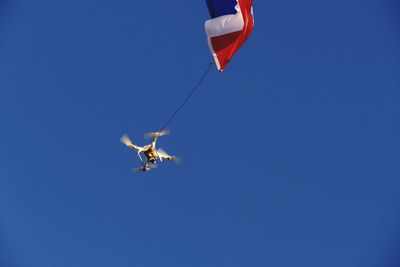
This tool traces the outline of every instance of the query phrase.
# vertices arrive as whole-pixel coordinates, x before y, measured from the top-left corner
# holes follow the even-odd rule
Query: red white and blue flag
[[[206,0],[211,18],[205,22],[205,29],[208,39],[209,48],[214,58],[218,70],[223,71],[226,66],[236,52],[243,44],[247,39],[251,33],[254,26],[254,21],[252,5],[252,0]]]

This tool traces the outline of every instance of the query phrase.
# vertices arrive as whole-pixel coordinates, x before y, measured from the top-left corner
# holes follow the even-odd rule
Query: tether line
[[[203,81],[206,77],[211,67],[214,63],[212,62],[210,62],[206,70],[203,74],[199,81],[197,83],[192,89],[181,104],[170,117],[165,123],[161,129],[159,130],[161,131],[165,129],[168,125],[174,118],[177,114],[185,105],[195,92],[199,87]]]

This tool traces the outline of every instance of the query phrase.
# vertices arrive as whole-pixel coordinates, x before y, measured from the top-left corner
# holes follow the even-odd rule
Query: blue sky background
[[[180,167],[167,162],[154,171],[134,176],[129,171],[140,164],[134,154],[119,142],[120,135],[128,133],[137,144],[144,144],[143,133],[160,128],[199,78],[211,60],[203,28],[208,13],[204,1],[130,1],[126,0],[16,1],[0,1],[0,265],[8,267],[133,266],[298,266],[317,267],[400,266],[400,4],[393,0],[281,1],[254,1],[255,25],[253,34],[223,73],[212,70],[191,101],[170,125],[172,134],[161,139],[159,143],[165,150],[184,158]]]

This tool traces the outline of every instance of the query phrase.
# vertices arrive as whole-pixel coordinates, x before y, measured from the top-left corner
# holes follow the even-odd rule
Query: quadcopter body
[[[142,147],[134,144],[127,135],[122,136],[120,140],[123,143],[131,149],[137,152],[137,154],[143,166],[139,168],[135,169],[136,171],[145,172],[150,170],[156,167],[156,163],[157,159],[161,161],[164,159],[167,160],[179,161],[179,158],[175,156],[171,156],[160,148],[156,150],[156,145],[158,137],[163,136],[168,134],[170,132],[167,130],[161,130],[163,131],[149,133],[144,136],[153,138],[152,139],[151,143]],[[141,155],[142,154],[147,158],[144,161]]]

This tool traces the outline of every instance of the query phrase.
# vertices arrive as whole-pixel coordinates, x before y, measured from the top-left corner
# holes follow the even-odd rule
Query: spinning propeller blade
[[[140,167],[132,169],[132,172],[136,173],[141,172],[145,172],[146,171],[143,167]]]
[[[153,169],[156,169],[157,167],[157,165],[155,164],[150,163],[146,166],[149,168],[146,168],[145,166],[132,169],[132,171],[136,173],[139,172],[144,172],[149,171]]]
[[[175,156],[173,156],[171,157],[173,161],[177,164],[180,164],[182,162],[182,158]]]
[[[175,156],[171,156],[161,148],[160,147],[157,151],[158,155],[159,155],[160,159],[163,158],[168,160],[172,160],[173,161],[177,164],[181,163],[181,161],[182,161],[180,157]]]
[[[159,167],[157,165],[152,163],[148,163],[148,167],[151,169],[155,169]]]
[[[163,136],[168,134],[171,132],[167,129],[164,129],[164,130],[157,132],[153,132],[147,133],[146,132],[145,137],[149,139],[150,138],[157,136]]]
[[[121,142],[127,146],[133,146],[133,143],[132,142],[127,135],[123,135],[120,139]]]

